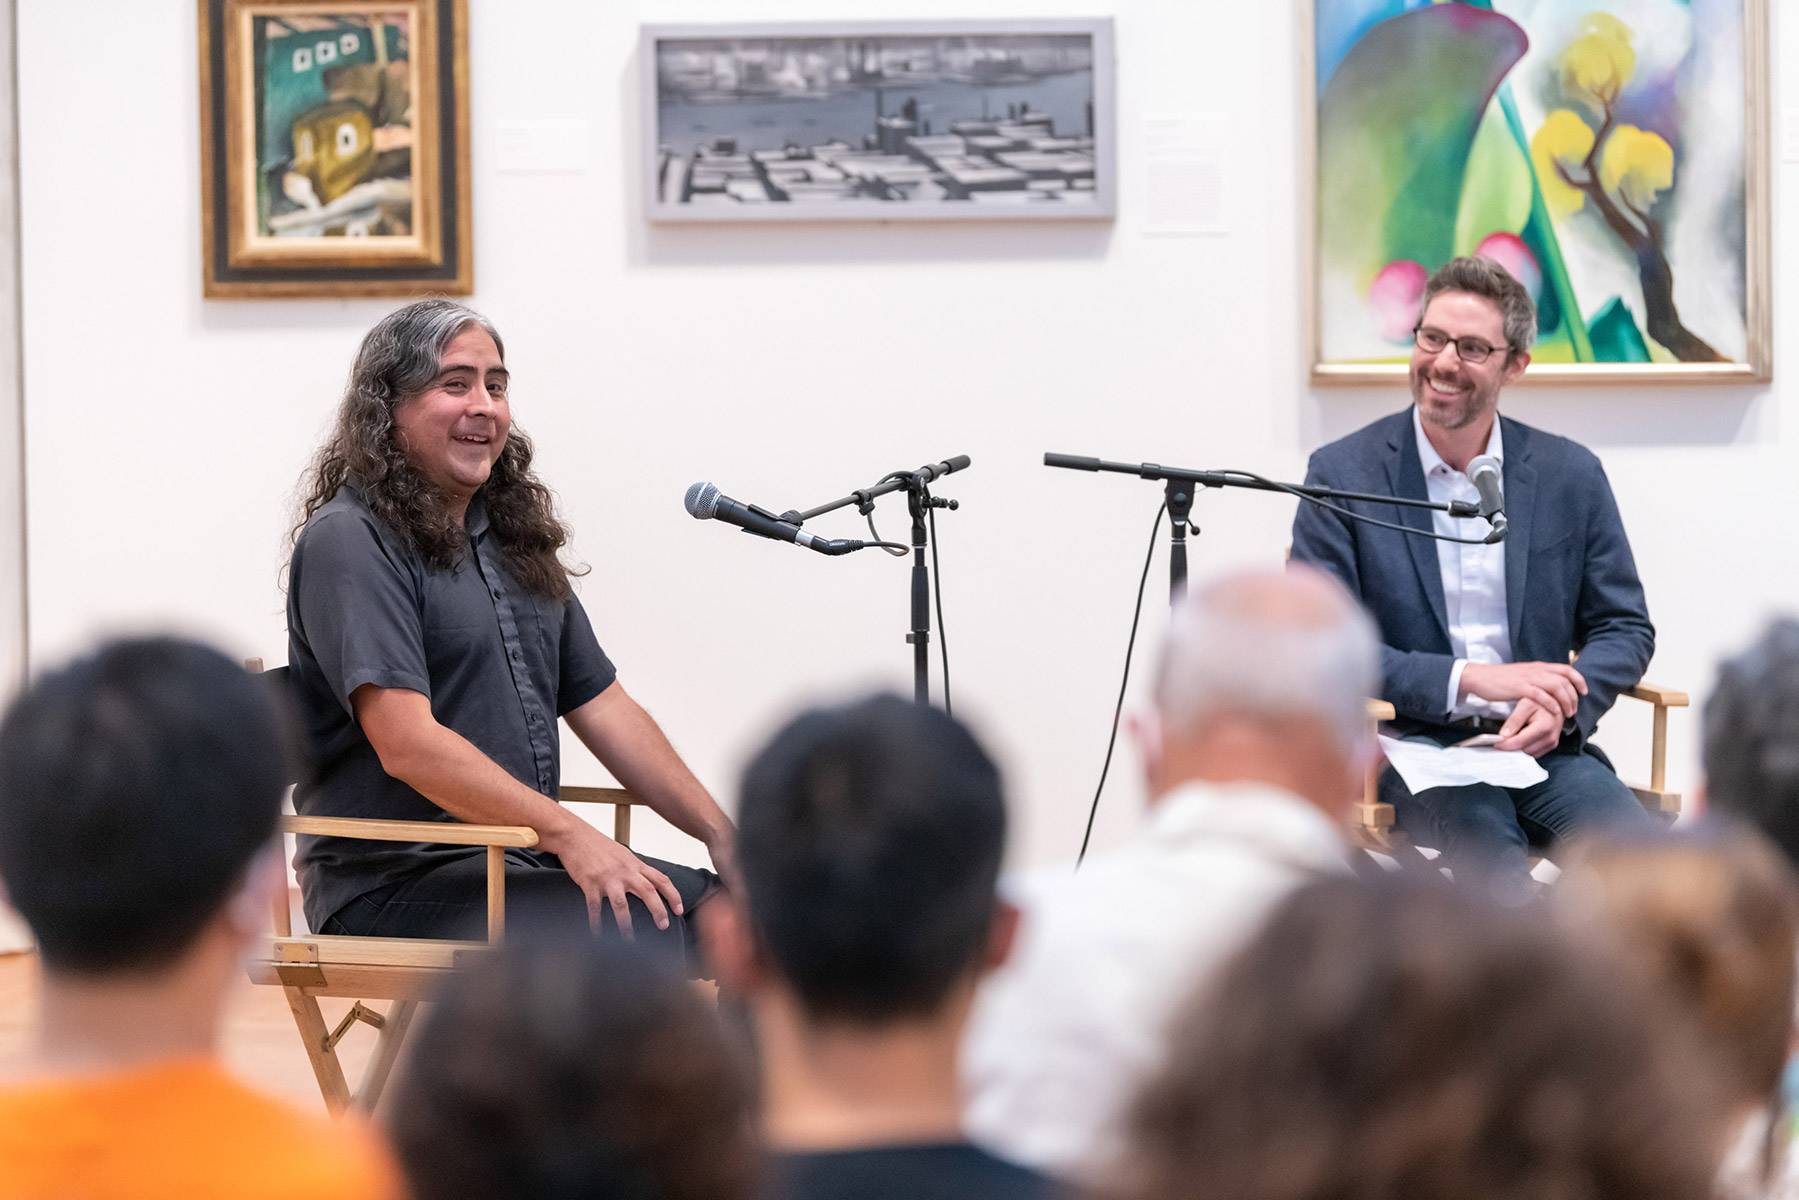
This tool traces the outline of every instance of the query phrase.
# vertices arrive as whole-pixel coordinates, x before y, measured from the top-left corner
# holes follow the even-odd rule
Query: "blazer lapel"
[[[1507,615],[1513,661],[1525,661],[1526,655],[1521,645],[1524,604],[1526,593],[1534,511],[1536,472],[1530,461],[1529,435],[1522,425],[1504,420],[1502,436],[1505,456],[1503,465],[1504,511],[1508,521],[1508,532],[1504,543]]]
[[[1408,414],[1387,464],[1390,493],[1398,497],[1427,500],[1429,496],[1420,461],[1414,426]],[[1433,617],[1447,644],[1448,630],[1445,599],[1436,541],[1425,536],[1403,536],[1431,607]],[[1431,510],[1408,506],[1396,506],[1399,522],[1428,532],[1433,529]]]

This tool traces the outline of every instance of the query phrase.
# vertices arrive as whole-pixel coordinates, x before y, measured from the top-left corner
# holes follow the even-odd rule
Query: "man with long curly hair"
[[[295,791],[302,814],[531,826],[540,834],[537,849],[507,851],[508,908],[516,923],[581,927],[690,945],[686,919],[720,884],[714,873],[637,856],[558,804],[560,717],[621,782],[677,827],[702,841],[720,871],[732,871],[733,826],[645,711],[626,693],[595,636],[559,554],[569,535],[532,468],[532,444],[511,422],[503,342],[488,320],[451,300],[419,300],[385,318],[364,338],[332,433],[306,476],[289,578],[290,676],[316,753],[316,774]],[[298,865],[308,921],[319,932],[412,937],[479,937],[486,908],[482,848],[302,837]]]

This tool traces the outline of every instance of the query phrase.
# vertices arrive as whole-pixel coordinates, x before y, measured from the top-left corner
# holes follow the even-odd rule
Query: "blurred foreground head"
[[[965,985],[970,989],[986,957],[997,910],[996,886],[1005,840],[1005,811],[998,769],[967,729],[942,711],[885,694],[849,705],[811,710],[786,725],[747,768],[740,793],[738,853],[754,950],[812,1018],[871,1022],[932,1015]]]
[[[1156,795],[1192,777],[1229,781],[1231,764],[1240,763],[1260,777],[1280,773],[1289,789],[1334,811],[1355,788],[1372,751],[1366,704],[1378,685],[1378,643],[1373,625],[1359,605],[1333,577],[1301,563],[1284,570],[1252,570],[1225,575],[1194,589],[1176,606],[1160,660],[1154,691],[1158,727],[1143,735],[1151,791]]]
[[[1799,620],[1784,618],[1771,622],[1748,648],[1720,665],[1714,689],[1704,708],[1702,752],[1707,805],[1754,825],[1771,839],[1794,865],[1799,865]]]
[[[43,961],[53,971],[94,975],[155,971],[171,967],[230,905],[248,910],[246,938],[267,909],[233,902],[258,882],[250,878],[253,860],[274,846],[281,797],[292,776],[288,725],[269,689],[224,655],[194,642],[164,638],[117,641],[38,678],[15,700],[0,727],[0,881],[38,939]]]
[[[1768,841],[1748,828],[1722,824],[1640,837],[1596,838],[1573,847],[1552,896],[1559,916],[1571,925],[1593,924],[1590,932],[1606,941],[1638,973],[1642,986],[1660,991],[1696,1023],[1733,1103],[1755,1105],[1775,1100],[1793,1029],[1796,948],[1799,944],[1799,896],[1792,871]]]
[[[522,945],[482,956],[449,984],[415,1036],[392,1104],[391,1135],[416,1200],[746,1200],[752,1194],[756,1158],[747,1073],[727,1043],[713,1007],[686,983],[648,959],[620,950],[602,952],[585,943]]]
[[[1298,892],[1180,1021],[1167,1066],[1138,1102],[1112,1197],[1123,1200],[1328,1200],[1356,1196],[1440,1200],[1690,1200],[1707,1195],[1722,1133],[1715,1103],[1691,1082],[1706,1076],[1681,1027],[1535,910],[1498,910],[1457,889],[1394,877],[1376,881],[1332,880]]]

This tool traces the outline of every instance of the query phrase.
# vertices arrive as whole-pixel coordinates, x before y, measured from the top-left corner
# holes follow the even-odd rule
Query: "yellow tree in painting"
[[[1681,323],[1673,298],[1673,274],[1665,251],[1663,226],[1654,214],[1659,199],[1674,187],[1675,155],[1671,145],[1657,133],[1614,121],[1619,98],[1636,70],[1632,29],[1610,13],[1592,12],[1582,19],[1578,35],[1564,48],[1557,62],[1559,86],[1564,99],[1587,113],[1568,106],[1550,111],[1531,141],[1532,159],[1547,203],[1558,216],[1572,215],[1589,203],[1636,260],[1645,305],[1644,324],[1648,334],[1682,362],[1723,361],[1723,356]]]

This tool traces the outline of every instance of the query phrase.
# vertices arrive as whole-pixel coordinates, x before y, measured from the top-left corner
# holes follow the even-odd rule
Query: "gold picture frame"
[[[1514,0],[1384,0],[1298,0],[1303,84],[1304,337],[1312,385],[1391,384],[1406,377],[1413,292],[1451,254],[1481,252],[1489,237],[1519,261],[1544,318],[1525,384],[1766,384],[1773,374],[1769,0],[1739,0],[1731,23],[1693,28],[1686,48],[1655,44],[1656,31],[1630,29],[1612,0],[1527,5]],[[1506,207],[1507,155],[1517,198],[1509,225],[1494,216]],[[1432,179],[1451,188],[1445,204],[1419,192]],[[1592,57],[1591,72],[1565,71],[1572,54]],[[1702,97],[1681,93],[1695,77],[1714,90]],[[1459,153],[1435,153],[1453,132]],[[1445,112],[1458,94],[1471,111]]]
[[[199,0],[204,295],[210,298],[404,296],[428,293],[466,295],[473,290],[470,188],[466,0]]]

